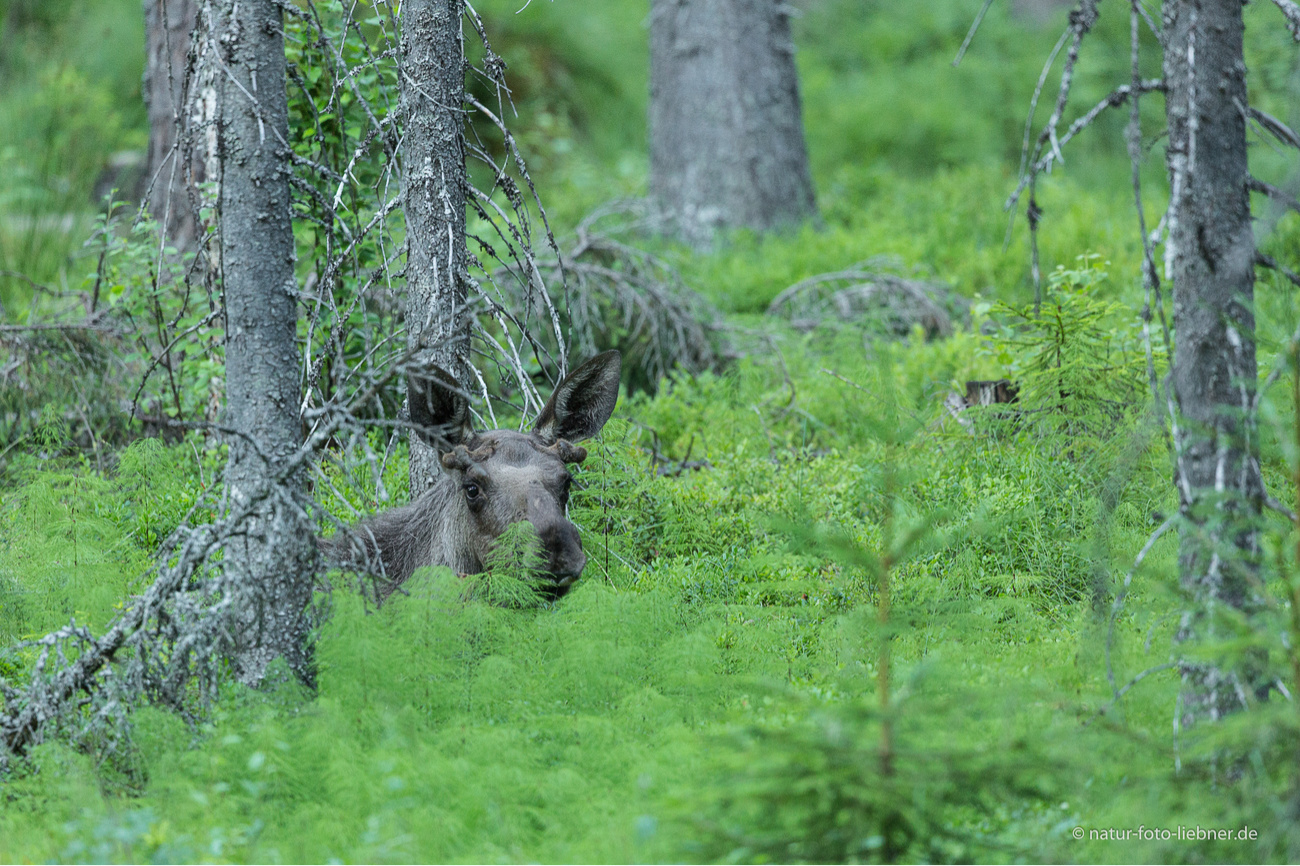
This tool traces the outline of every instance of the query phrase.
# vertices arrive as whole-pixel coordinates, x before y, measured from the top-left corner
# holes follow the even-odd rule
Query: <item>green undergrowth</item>
[[[32,281],[55,290],[79,288],[85,273],[95,269],[80,247],[93,228],[96,207],[95,186],[116,151],[144,149],[147,143],[147,120],[140,85],[144,54],[144,29],[140,4],[126,0],[70,0],[55,4],[34,0],[3,0],[0,4],[0,273],[0,302],[9,316],[23,312],[33,297]]]
[[[1022,214],[1010,215],[1002,208],[1016,181],[1008,166],[992,163],[937,169],[922,183],[889,167],[857,163],[847,165],[818,192],[825,224],[819,228],[809,226],[789,235],[765,238],[741,233],[707,256],[669,250],[687,282],[728,313],[761,313],[786,288],[812,275],[843,270],[856,263],[881,257],[921,276],[950,284],[960,295],[1010,301],[1034,297],[1028,269],[1029,237]],[[1112,264],[1111,273],[1126,276],[1102,288],[1105,293],[1137,305],[1141,248],[1130,196],[1091,196],[1069,175],[1049,178],[1040,185],[1039,202],[1045,211],[1039,237],[1044,274],[1060,265],[1070,267],[1080,250],[1093,250]]]
[[[0,781],[0,862],[434,862],[1295,861],[1294,705],[1275,700],[1204,742],[1170,739],[1178,675],[1165,669],[1181,608],[1173,533],[1154,544],[1110,627],[1111,605],[1137,553],[1175,507],[1165,440],[1149,406],[1137,237],[1117,112],[1069,146],[1066,163],[1039,184],[1044,305],[1033,311],[1025,224],[1005,214],[1030,90],[1057,31],[1014,20],[996,3],[961,68],[948,66],[978,4],[952,0],[925,5],[818,0],[795,20],[807,133],[823,224],[765,239],[738,233],[704,254],[639,237],[727,315],[728,364],[721,372],[666,380],[655,394],[626,395],[579,473],[571,507],[589,558],[583,580],[558,603],[537,597],[506,568],[478,580],[422,572],[376,611],[340,579],[317,637],[319,691],[254,694],[232,687],[193,729],[157,707],[135,710],[129,753],[105,764],[59,740],[44,743]],[[145,585],[157,549],[180,523],[208,521],[223,454],[199,436],[83,451],[51,409],[8,451],[0,500],[0,647],[76,622],[98,631]],[[138,4],[0,2],[0,268],[73,289],[91,269],[79,246],[93,220],[88,191],[109,153],[144,142],[139,99]],[[484,2],[487,30],[515,77],[516,131],[559,231],[611,197],[645,191],[645,2]],[[880,256],[950,285],[974,303],[949,339],[876,342],[852,324],[783,331],[761,316],[773,297],[798,280]],[[313,478],[321,532],[409,499],[405,450],[374,434],[375,465],[332,453]],[[1253,4],[1249,63],[1262,106],[1285,119],[1295,64],[1284,29],[1255,26],[1275,9]],[[1270,493],[1289,501],[1295,412],[1285,376],[1261,403],[1263,471]],[[1078,71],[1079,107],[1128,77],[1123,14],[1103,18]],[[1293,293],[1284,280],[1263,274],[1257,286],[1262,379],[1297,326]],[[951,414],[943,402],[967,381],[1005,378],[1020,384],[1020,402]],[[1253,841],[1105,840],[1093,832],[1138,828],[1256,829]],[[1297,259],[1300,218],[1259,213],[1264,249],[1284,263]],[[1266,525],[1269,588],[1296,567],[1286,526]],[[1194,761],[1226,740],[1243,747],[1247,764],[1216,777]],[[0,649],[0,678],[28,677],[34,652]],[[3,276],[0,301],[19,314],[31,286]],[[890,615],[882,620],[881,562],[888,559]],[[1160,204],[1157,183],[1146,192],[1149,227]],[[1159,377],[1167,364],[1157,336],[1152,361]],[[1147,174],[1160,180],[1158,143]]]
[[[127,596],[142,589],[158,545],[183,521],[199,522],[212,516],[211,506],[203,503],[203,492],[220,468],[220,454],[198,452],[201,440],[168,447],[153,439],[143,439],[118,454],[113,472],[100,471],[87,459],[45,459],[42,451],[22,456],[14,473],[20,481],[0,498],[0,646],[42,635],[75,617],[80,624],[101,630]],[[52,451],[57,451],[58,424],[37,431]]]
[[[439,569],[416,576],[379,611],[340,582],[318,636],[319,691],[260,694],[231,689],[195,729],[160,708],[135,711],[131,754],[109,767],[59,741],[44,744],[0,783],[0,861],[477,862],[1126,860],[1275,859],[1288,849],[1276,834],[1242,847],[1075,841],[1074,827],[1190,825],[1263,828],[1285,785],[1266,773],[1220,797],[1208,780],[1175,776],[1168,725],[1178,681],[1169,670],[1149,675],[1112,708],[1105,672],[1108,601],[1139,547],[1172,506],[1164,444],[1143,409],[1144,364],[1118,363],[1136,348],[1127,312],[1082,290],[1104,279],[1094,258],[1053,276],[1053,300],[1042,314],[985,304],[989,324],[939,342],[866,343],[854,329],[773,336],[776,349],[740,361],[726,374],[672,380],[654,396],[626,397],[580,471],[571,509],[590,559],[582,582],[558,603],[528,597],[506,578],[470,583]],[[101,630],[123,598],[140,591],[152,551],[181,520],[206,520],[202,496],[221,458],[198,441],[135,443],[108,470],[58,457],[50,428],[51,457],[28,457],[0,510],[0,631],[7,645],[76,618]],[[1117,621],[1110,660],[1119,684],[1167,658],[1180,600],[1171,588],[1177,546],[1170,537],[1155,544]],[[382,507],[371,469],[328,466],[316,493],[339,520]],[[1024,384],[1021,403],[950,416],[941,399],[965,380],[1012,373]],[[879,620],[880,584],[865,563],[891,549],[891,618]],[[1091,389],[1069,400],[1035,382],[1090,375]],[[390,501],[405,498],[400,450],[380,474]],[[891,650],[889,708],[878,706],[884,640]],[[31,657],[9,652],[0,675],[21,680]],[[1273,444],[1267,470],[1280,477],[1285,458]],[[888,770],[880,762],[885,723],[891,735]],[[1107,410],[1106,399],[1128,394],[1123,411]],[[1256,751],[1270,762],[1280,746],[1262,742]]]

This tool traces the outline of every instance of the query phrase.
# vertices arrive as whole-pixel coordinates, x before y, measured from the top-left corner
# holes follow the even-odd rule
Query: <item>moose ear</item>
[[[424,371],[408,373],[407,386],[410,416],[416,432],[425,443],[441,452],[450,451],[457,445],[469,442],[473,435],[468,398],[456,384],[453,376],[440,367],[434,366]]]
[[[552,443],[560,439],[575,442],[597,435],[610,417],[617,403],[621,364],[621,354],[615,349],[595,356],[571,372],[557,387],[552,396],[535,421],[533,431],[544,440]]]

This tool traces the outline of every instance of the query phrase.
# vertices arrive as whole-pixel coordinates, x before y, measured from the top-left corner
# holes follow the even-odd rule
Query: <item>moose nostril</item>
[[[562,533],[553,543],[547,545],[550,572],[557,577],[566,577],[577,578],[585,566],[587,558],[580,544],[575,537],[568,537]]]
[[[549,565],[551,573],[557,577],[578,577],[584,569],[587,558],[581,547],[570,547],[566,546],[559,549],[553,549],[549,558]]]

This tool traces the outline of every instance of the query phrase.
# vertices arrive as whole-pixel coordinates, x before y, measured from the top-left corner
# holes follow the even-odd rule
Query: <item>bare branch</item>
[[[1132,566],[1126,574],[1121,589],[1117,594],[1111,610],[1108,625],[1106,652],[1107,679],[1112,688],[1114,696],[1112,703],[1120,698],[1124,692],[1116,689],[1112,658],[1115,624],[1130,588],[1133,577],[1157,542],[1174,524],[1177,517],[1169,517],[1153,532],[1136,557]]]
[[[1096,710],[1092,717],[1085,722],[1086,725],[1109,712],[1128,691],[1150,675],[1177,667],[1179,663],[1173,662],[1168,662],[1145,669],[1136,675],[1121,688],[1117,689],[1112,700]]]
[[[1251,177],[1248,182],[1248,189],[1264,194],[1277,203],[1293,211],[1300,212],[1300,200],[1278,187],[1255,178]]]
[[[992,4],[992,0],[985,0],[969,29],[952,63],[954,67],[959,65],[980,26],[985,15]]]
[[[1293,148],[1300,149],[1300,137],[1282,121],[1257,108],[1251,106],[1247,108],[1249,118],[1255,121],[1266,131],[1275,137],[1282,143]]]
[[[1010,210],[1015,207],[1024,191],[1033,181],[1038,173],[1049,172],[1055,163],[1060,161],[1059,148],[1065,145],[1099,117],[1106,109],[1119,106],[1127,102],[1134,89],[1132,85],[1126,84],[1118,87],[1072,123],[1065,133],[1056,139],[1056,145],[1053,150],[1036,159],[1032,164],[1004,205],[1004,209]],[[1140,94],[1164,90],[1164,85],[1160,79],[1148,79],[1142,81],[1136,90]],[[1054,135],[1046,127],[1040,137],[1039,152],[1043,149],[1041,145]]]
[[[1142,277],[1144,293],[1144,303],[1141,313],[1144,349],[1148,378],[1153,404],[1161,423],[1161,429],[1167,452],[1172,456],[1175,452],[1174,443],[1163,420],[1175,417],[1172,395],[1166,391],[1163,401],[1151,341],[1152,300],[1161,324],[1166,353],[1172,353],[1171,335],[1164,311],[1159,273],[1155,260],[1154,247],[1160,232],[1159,225],[1154,232],[1148,232],[1141,188],[1141,115],[1140,34],[1139,19],[1147,14],[1140,0],[1131,0],[1130,29],[1130,86],[1132,93],[1130,118],[1125,130],[1126,148],[1130,160],[1131,180],[1143,251]],[[1154,29],[1154,25],[1147,16],[1147,24]]]
[[[1300,42],[1300,6],[1290,0],[1273,0],[1274,4],[1280,9],[1286,19],[1287,27],[1295,41]]]
[[[1286,517],[1288,521],[1293,524],[1297,521],[1296,513],[1286,505],[1270,495],[1266,497],[1264,503],[1266,507]]]
[[[1261,252],[1257,251],[1255,257],[1256,263],[1262,266],[1278,272],[1295,285],[1300,287],[1300,275],[1292,271],[1271,257]]]

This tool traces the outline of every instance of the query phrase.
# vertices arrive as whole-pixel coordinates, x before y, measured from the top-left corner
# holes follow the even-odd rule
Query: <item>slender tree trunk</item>
[[[315,540],[302,505],[306,483],[302,471],[276,482],[301,441],[294,243],[290,207],[286,76],[281,8],[277,0],[218,0],[214,36],[220,46],[226,74],[220,77],[219,115],[221,267],[226,319],[226,423],[238,433],[230,437],[226,482],[231,510],[254,504],[255,518],[249,521],[247,534],[232,540],[225,554],[225,570],[238,604],[234,661],[239,679],[251,684],[260,683],[271,660],[282,656],[301,679],[310,681],[305,609],[310,600],[316,552]]]
[[[192,33],[196,25],[197,7],[195,0],[144,0],[147,53],[143,87],[150,128],[146,179],[152,182],[149,198],[149,208],[171,244],[182,250],[192,247],[196,237],[195,209],[189,193],[205,179],[205,166],[201,155],[186,163],[186,151],[195,151],[182,142],[181,127],[189,118],[184,101],[184,87]]]
[[[470,327],[467,305],[468,274],[465,235],[466,179],[463,104],[465,60],[462,27],[463,0],[404,0],[401,15],[402,102],[404,123],[402,171],[407,242],[407,304],[405,318],[410,348],[419,349],[420,361],[435,363],[462,382],[466,380]],[[436,452],[414,435],[410,437],[410,478],[413,498],[436,482],[441,472]]]
[[[782,0],[651,0],[651,79],[649,120],[651,176],[650,195],[684,238],[698,245],[707,244],[718,229],[748,227],[764,232],[817,215],[803,132],[799,92],[787,6]]]
[[[1194,604],[1181,623],[1179,640],[1211,643],[1229,637],[1218,624],[1217,610],[1225,606],[1250,613],[1258,603],[1252,588],[1259,570],[1259,518],[1264,495],[1258,460],[1258,439],[1253,408],[1257,378],[1253,293],[1255,245],[1250,216],[1245,119],[1247,100],[1243,54],[1243,0],[1165,0],[1164,11],[1166,100],[1169,137],[1167,161],[1172,186],[1166,261],[1167,277],[1173,282],[1176,337],[1172,382],[1178,408],[1176,481],[1185,522],[1180,544],[1180,577]],[[1230,668],[1186,661],[1182,667],[1181,726],[1217,719],[1263,694],[1258,666],[1247,661]]]

